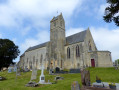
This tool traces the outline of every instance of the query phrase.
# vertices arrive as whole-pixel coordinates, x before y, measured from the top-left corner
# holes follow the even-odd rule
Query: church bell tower
[[[65,23],[64,19],[62,15],[62,12],[61,14],[55,17],[53,17],[53,18],[50,22],[50,51],[51,49],[50,54],[51,52],[50,57],[50,61],[49,65],[50,63],[50,68],[55,69],[57,67],[61,68],[62,69],[63,68],[64,56],[65,56],[64,53],[64,46],[66,41],[65,38]]]

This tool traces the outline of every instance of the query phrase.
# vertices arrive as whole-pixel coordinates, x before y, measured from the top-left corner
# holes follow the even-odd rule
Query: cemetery
[[[77,69],[75,72],[71,73],[69,72],[72,72],[72,68],[71,70],[63,70],[65,71],[63,72],[68,71],[68,73],[58,73],[62,70],[56,69],[59,71],[54,70],[52,74],[47,70],[41,69],[43,70],[36,70],[34,67],[32,71],[30,71],[30,70],[26,72],[21,71],[20,72],[18,68],[16,72],[14,72],[14,71],[10,73],[7,71],[2,71],[0,72],[0,76],[4,77],[6,79],[1,81],[0,82],[0,90],[17,90],[21,89],[30,90],[117,90],[115,89],[109,89],[105,87],[111,87],[111,85],[114,86],[114,85],[118,87],[119,79],[119,70],[118,70],[113,67],[111,68],[88,68],[85,70],[87,71],[82,74],[82,71],[79,72],[81,73],[76,73]],[[101,80],[101,83],[97,83],[97,80]],[[104,87],[106,88],[101,88]],[[55,73],[56,71],[57,73]],[[83,75],[83,79],[82,77]],[[98,89],[95,89],[96,88]]]

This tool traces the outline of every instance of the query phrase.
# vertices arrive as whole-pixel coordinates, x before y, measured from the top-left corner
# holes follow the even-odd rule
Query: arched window
[[[89,51],[92,51],[91,44],[89,47]]]
[[[27,59],[27,65],[28,63],[28,57]]]
[[[91,43],[90,40],[88,44],[89,48],[89,51],[92,51]]]
[[[41,53],[40,62],[42,64],[43,57]]]
[[[32,62],[30,60],[29,64],[30,62],[30,69],[32,69]]]
[[[38,59],[36,59],[36,68],[38,65]]]
[[[80,57],[80,55],[79,46],[77,44],[76,49],[76,57]]]
[[[70,48],[68,46],[67,51],[67,58],[70,58]]]

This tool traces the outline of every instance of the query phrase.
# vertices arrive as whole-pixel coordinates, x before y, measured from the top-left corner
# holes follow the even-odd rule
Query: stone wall
[[[77,43],[65,46],[65,57],[64,64],[64,68],[68,69],[73,68],[79,68],[83,66],[83,62],[82,55],[83,50],[81,49],[83,49],[82,46],[82,42],[78,42],[80,43]],[[80,46],[79,47],[80,56],[78,57],[76,57],[76,46]],[[67,57],[67,49],[70,48],[70,58]]]
[[[38,69],[42,68],[40,67],[43,62],[44,66],[46,63],[45,64],[46,60],[46,47],[41,47],[43,48],[40,48],[26,52],[25,51],[25,56],[24,63],[25,61],[24,69],[25,67],[25,66],[29,68],[30,69],[34,66],[38,68]],[[47,68],[46,66],[45,68]]]
[[[98,58],[98,67],[112,67],[113,65],[111,56],[111,52],[107,51],[99,51],[97,52]]]

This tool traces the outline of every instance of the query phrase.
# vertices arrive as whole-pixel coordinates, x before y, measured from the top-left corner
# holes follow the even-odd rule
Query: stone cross
[[[42,63],[41,72],[39,84],[40,83],[42,84],[45,83],[45,79],[44,72],[44,67]]]

